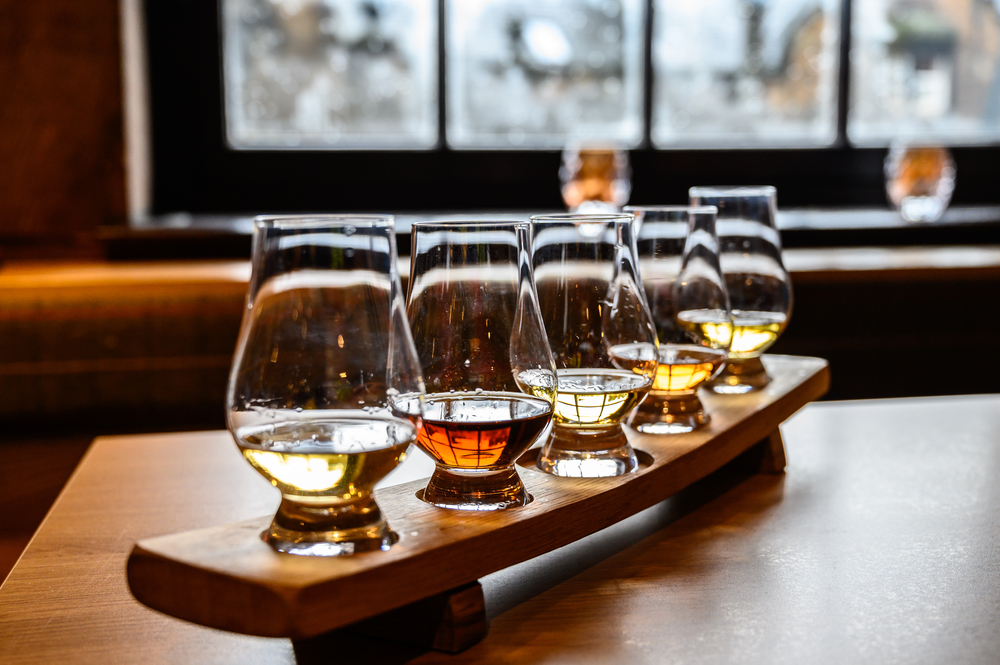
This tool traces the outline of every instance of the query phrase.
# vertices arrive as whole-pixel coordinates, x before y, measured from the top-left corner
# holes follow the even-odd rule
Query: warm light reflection
[[[323,491],[335,488],[344,476],[349,462],[350,454],[312,454],[304,455],[245,449],[243,453],[246,459],[266,476],[276,486],[283,484],[305,491]]]

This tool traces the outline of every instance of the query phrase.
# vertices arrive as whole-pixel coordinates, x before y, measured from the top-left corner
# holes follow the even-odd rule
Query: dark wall
[[[122,116],[122,100],[118,0],[0,0],[0,258],[31,256],[87,256],[99,253],[93,231],[102,224],[123,223],[126,216]]]

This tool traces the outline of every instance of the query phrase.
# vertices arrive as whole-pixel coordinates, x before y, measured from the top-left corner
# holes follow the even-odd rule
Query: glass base
[[[513,467],[496,471],[460,471],[437,466],[425,489],[417,493],[418,498],[427,503],[441,508],[476,511],[492,511],[525,506],[532,500],[517,473]]]
[[[761,389],[770,383],[771,379],[763,365],[762,361],[759,357],[737,360],[730,359],[721,373],[707,385],[714,392],[718,394],[742,394]]]
[[[622,475],[634,471],[638,465],[637,458],[626,437],[621,425],[590,432],[565,428],[555,425],[538,458],[537,467],[544,472],[559,476],[570,477],[606,477]]]
[[[284,496],[277,512],[268,530],[261,534],[262,539],[278,552],[297,555],[318,556],[347,556],[368,551],[387,550],[398,541],[398,536],[392,531],[371,495],[346,504],[322,505],[305,504]]]
[[[710,420],[710,416],[705,413],[702,403],[695,392],[680,395],[650,392],[642,403],[630,415],[626,424],[645,434],[675,434],[691,432],[706,425]]]

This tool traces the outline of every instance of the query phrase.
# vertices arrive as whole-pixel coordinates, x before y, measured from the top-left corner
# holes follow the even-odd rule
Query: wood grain
[[[15,427],[33,418],[59,416],[71,419],[77,429],[107,431],[125,427],[213,426],[221,423],[224,389],[242,313],[249,267],[246,262],[221,262],[125,264],[77,263],[6,264],[0,267],[0,379],[7,385],[19,386],[0,403],[0,419]]]
[[[616,554],[494,619],[487,639],[455,658],[427,652],[405,658],[411,665],[485,663],[493,665],[588,665],[602,663],[656,663],[772,665],[883,665],[887,663],[997,663],[1000,648],[1000,503],[996,480],[1000,470],[1000,395],[812,404],[782,427],[792,455],[786,475],[757,475],[635,545]],[[501,581],[483,581],[488,597],[494,584],[511,583],[521,571],[514,570]]]
[[[61,417],[96,428],[145,429],[219,427],[227,370],[239,327],[250,268],[249,261],[190,261],[134,263],[50,262],[38,263],[4,263],[0,268],[0,375],[6,384],[20,386],[0,404],[0,417],[8,426],[29,417]],[[971,308],[982,289],[995,288],[1000,277],[1000,246],[934,248],[865,248],[785,251],[785,257],[799,296],[789,330],[777,341],[776,352],[827,357],[839,377],[834,390],[837,397],[927,394],[942,390],[985,391],[990,373],[963,368],[930,379],[905,363],[879,382],[870,381],[864,369],[898,348],[912,354],[931,347],[936,353],[961,344],[988,345],[995,331],[986,321],[974,320],[959,332],[928,328],[920,318],[921,304],[947,297],[960,308]],[[859,329],[856,320],[868,322]]]
[[[128,562],[129,585],[137,599],[158,610],[200,624],[254,635],[303,638],[326,632],[448,590],[578,540],[653,505],[716,470],[765,437],[802,406],[824,394],[830,382],[826,363],[821,359],[774,356],[766,359],[772,381],[763,391],[705,401],[713,417],[709,426],[687,435],[671,437],[634,435],[633,445],[651,455],[654,463],[626,476],[594,479],[558,478],[524,466],[518,470],[534,502],[521,509],[488,514],[440,510],[422,503],[414,495],[425,483],[408,483],[378,492],[377,501],[402,540],[389,551],[335,559],[278,555],[258,538],[272,517],[140,541]],[[233,602],[218,603],[220,596]]]
[[[118,0],[47,0],[43,2],[0,0],[0,80],[4,83],[0,99],[0,251],[0,259],[34,256],[96,256],[101,252],[93,233],[100,224],[125,224],[125,198],[121,69],[119,43]]]
[[[226,432],[100,438],[96,441],[0,592],[0,662],[298,664],[331,662],[557,664],[682,662],[697,665],[737,662],[749,665],[928,663],[994,663],[1000,644],[1000,562],[1000,395],[810,404],[781,427],[790,456],[786,474],[729,481],[703,501],[672,499],[584,540],[481,579],[491,623],[487,639],[456,657],[337,632],[294,644],[288,639],[257,638],[202,628],[153,611],[131,598],[123,575],[133,540],[255,517],[275,509],[279,494],[245,464]],[[423,460],[416,454],[403,467]]]

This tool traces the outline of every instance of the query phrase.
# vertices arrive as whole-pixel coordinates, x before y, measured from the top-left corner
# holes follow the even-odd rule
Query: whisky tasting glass
[[[732,326],[726,289],[719,266],[715,226],[716,208],[710,207],[629,207],[624,210],[633,214],[639,227],[637,244],[639,265],[645,294],[656,328],[659,345],[658,365],[652,388],[646,398],[628,417],[627,424],[644,433],[669,434],[689,432],[706,425],[710,418],[697,394],[698,387],[718,374],[725,365],[732,335]]]
[[[950,202],[955,185],[956,168],[950,150],[943,146],[909,144],[905,142],[896,142],[891,145],[884,164],[887,197],[904,219],[911,222],[932,222],[941,218]]]
[[[557,368],[558,392],[552,431],[536,463],[541,470],[561,476],[592,477],[621,475],[636,469],[637,460],[620,423],[642,399],[651,386],[657,367],[656,334],[638,276],[631,215],[570,215],[532,216],[533,263],[540,307]]]
[[[709,385],[714,392],[725,394],[743,393],[763,388],[770,380],[759,357],[773,344],[786,327],[792,308],[792,292],[790,278],[782,263],[780,236],[775,224],[776,204],[776,191],[773,186],[724,188],[712,187],[694,187],[689,190],[691,206],[711,205],[718,209],[716,226],[720,251],[720,263],[730,302],[733,330],[728,363],[725,370]]]
[[[531,500],[515,470],[514,461],[546,433],[552,418],[556,383],[555,368],[539,313],[530,262],[530,232],[528,222],[492,221],[427,222],[413,223],[411,276],[406,308],[427,386],[426,411],[416,444],[436,461],[435,470],[420,498],[441,508],[485,511],[524,506]]]
[[[560,171],[561,191],[564,202],[571,212],[598,213],[617,213],[628,200],[631,190],[631,172],[627,151],[611,146],[575,146],[564,149]]]
[[[421,423],[423,384],[405,313],[398,271],[393,220],[386,216],[319,216],[311,217],[263,217],[255,219],[252,278],[227,393],[227,425],[245,459],[281,492],[281,503],[263,539],[279,552],[304,555],[335,556],[389,548],[397,540],[375,501],[372,487],[401,462]]]

